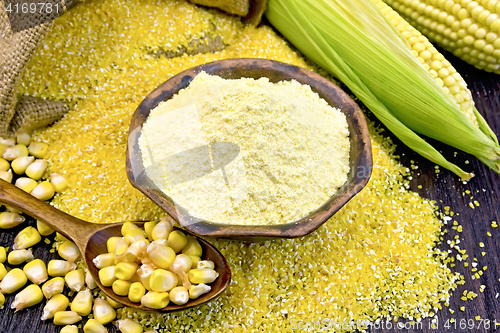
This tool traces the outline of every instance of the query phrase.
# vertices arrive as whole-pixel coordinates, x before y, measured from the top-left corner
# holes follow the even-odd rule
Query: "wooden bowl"
[[[205,64],[189,69],[173,77],[161,85],[145,98],[133,115],[129,131],[126,165],[128,178],[133,185],[162,208],[185,228],[195,234],[202,236],[227,237],[253,241],[279,237],[291,238],[303,236],[312,232],[327,220],[366,185],[371,175],[372,163],[371,144],[368,129],[363,113],[357,105],[345,92],[328,80],[306,69],[274,61],[261,59],[228,59]],[[340,109],[346,115],[350,133],[350,169],[347,182],[325,203],[306,217],[291,223],[276,225],[231,225],[193,219],[182,207],[175,205],[172,199],[156,187],[146,175],[138,142],[143,124],[152,110],[162,101],[170,99],[180,90],[187,87],[196,75],[202,71],[228,79],[236,79],[244,77],[257,79],[265,76],[273,83],[292,79],[308,85],[332,106]]]

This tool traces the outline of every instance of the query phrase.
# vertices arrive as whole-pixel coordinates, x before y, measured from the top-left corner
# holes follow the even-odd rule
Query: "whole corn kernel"
[[[40,259],[36,259],[28,263],[23,267],[23,271],[31,282],[38,285],[43,282],[45,282],[48,278],[48,276],[45,263],[41,260]]]
[[[60,331],[60,333],[78,333],[78,327],[74,325],[65,325]]]
[[[137,271],[138,276],[140,281],[147,290],[152,290],[150,286],[150,278],[155,269],[156,268],[152,265],[147,265],[145,264],[140,267]]]
[[[201,283],[197,285],[191,285],[191,287],[189,289],[189,296],[191,299],[195,299],[204,294],[209,292],[211,289],[211,287],[203,283]]]
[[[201,257],[202,253],[202,248],[195,236],[187,235],[187,242],[185,246],[183,247],[182,252],[183,254],[194,255],[200,257]]]
[[[9,183],[11,183],[13,179],[13,174],[10,168],[8,171],[0,171],[0,179],[2,179],[8,182]]]
[[[168,269],[174,261],[176,256],[175,251],[171,248],[164,244],[167,242],[161,242],[161,240],[155,240],[148,246],[147,251],[147,255],[156,266],[164,269]]]
[[[31,247],[41,241],[41,236],[36,228],[29,226],[24,229],[15,237],[13,247],[14,250],[25,249]]]
[[[52,173],[49,178],[50,183],[53,185],[55,192],[60,193],[62,193],[68,186],[68,181],[63,175],[56,173]]]
[[[168,292],[160,292],[150,291],[144,295],[141,299],[141,304],[144,306],[154,309],[160,309],[164,308],[168,305],[170,301]]]
[[[7,257],[6,252],[6,251],[5,247],[1,246],[0,247],[0,263],[4,263],[5,262]]]
[[[116,325],[120,331],[120,332],[125,333],[143,333],[143,330],[142,325],[130,319],[126,318],[126,319],[117,320]]]
[[[114,253],[104,253],[106,254],[101,254],[99,255],[95,258],[93,260],[94,265],[99,269],[110,266],[113,266],[115,263],[115,257]]]
[[[192,269],[197,268],[198,262],[202,259],[199,256],[189,255],[192,261],[192,265],[191,267]]]
[[[34,160],[34,156],[22,156],[17,158],[11,162],[11,167],[14,172],[19,175],[24,174],[28,166],[32,164]]]
[[[169,297],[172,302],[177,305],[181,305],[186,304],[189,300],[189,293],[187,288],[183,286],[179,286],[174,288],[169,292]]]
[[[63,278],[61,277],[56,277],[44,283],[42,287],[42,291],[45,297],[45,298],[49,299],[58,294],[61,294],[63,291],[65,286],[65,282]]]
[[[97,288],[97,285],[93,277],[88,270],[85,275],[85,283],[90,290]]]
[[[123,262],[119,262],[115,267],[114,272],[114,276],[118,279],[124,280],[128,280],[132,278],[136,272],[139,266],[135,263]]]
[[[55,231],[46,224],[42,222],[37,220],[37,229],[40,235],[43,236],[48,236],[52,234]]]
[[[36,181],[30,178],[26,177],[21,177],[17,179],[15,183],[15,186],[23,190],[28,193],[32,192],[32,191],[38,184]]]
[[[7,271],[3,263],[0,263],[0,280],[1,280],[6,276],[7,272]]]
[[[12,161],[19,157],[26,156],[30,155],[26,146],[21,144],[16,144],[18,145],[11,146],[6,149],[3,154],[3,158],[8,161]]]
[[[61,277],[66,275],[69,271],[73,270],[77,267],[74,263],[70,263],[64,260],[60,260],[54,259],[49,261],[47,268],[47,273],[48,271],[49,276],[56,277]]]
[[[26,175],[32,179],[36,180],[40,180],[45,172],[47,168],[48,165],[46,160],[42,159],[38,159],[29,164],[25,170]]]
[[[187,288],[188,288],[192,285],[191,284],[187,275],[187,272],[191,269],[192,263],[191,257],[189,255],[183,254],[178,254],[172,265],[170,267],[170,271],[171,271],[176,274],[181,278],[183,286]]]
[[[58,255],[69,262],[73,262],[81,256],[80,250],[79,249],[75,243],[69,240],[65,240],[58,248]]]
[[[141,239],[131,244],[127,249],[127,250],[120,255],[119,261],[130,262],[140,262],[146,253],[147,247],[149,245],[148,241],[144,239]]]
[[[7,260],[10,265],[19,265],[25,262],[28,262],[34,259],[34,257],[31,249],[19,249],[21,250],[17,250],[11,251],[8,255],[8,256]]]
[[[121,229],[121,233],[123,237],[131,230],[138,230],[142,231],[142,229],[134,223],[132,222],[126,222],[122,225]]]
[[[59,311],[54,314],[53,324],[58,325],[68,325],[73,324],[82,320],[82,317],[77,314],[76,312],[72,311]]]
[[[144,286],[141,282],[135,282],[130,285],[130,286],[128,294],[128,297],[130,301],[138,303],[141,301],[142,296],[144,296],[146,292],[146,290]]]
[[[114,264],[113,266],[108,266],[101,269],[99,271],[98,276],[99,274],[99,279],[102,285],[106,287],[111,287],[113,283],[117,279],[114,273],[115,269],[115,268]]]
[[[73,270],[68,272],[65,276],[64,278],[67,285],[71,290],[79,292],[84,286],[85,284],[85,278],[84,273],[82,270],[76,269],[78,270]]]
[[[106,300],[109,304],[110,305],[115,309],[120,308],[124,307],[122,306],[124,305],[114,300],[107,296],[106,295]]]
[[[60,233],[58,232],[56,232],[56,240],[58,240],[62,242],[69,240],[69,239]]]
[[[138,228],[137,229],[133,228],[134,229],[130,229],[124,237],[128,244],[131,244],[135,242],[146,238],[147,237],[145,233],[142,229]]]
[[[20,144],[27,146],[29,145],[31,141],[31,137],[29,133],[25,132],[21,132],[16,135],[16,141],[19,145]]]
[[[84,289],[86,290],[79,291],[71,303],[71,305],[70,309],[75,312],[79,315],[83,317],[88,316],[92,310],[93,297],[89,289]]]
[[[43,181],[37,185],[30,193],[32,195],[38,199],[44,201],[51,199],[54,196],[55,192],[54,188],[50,182],[48,181]]]
[[[216,271],[212,269],[205,268],[203,269],[193,269],[188,272],[188,276],[191,283],[197,284],[202,283],[210,283],[214,281],[218,276],[219,275]]]
[[[31,284],[24,289],[16,295],[14,300],[11,305],[11,309],[15,309],[16,312],[20,310],[25,308],[30,307],[39,303],[43,300],[43,295],[41,290],[38,285]]]
[[[123,238],[120,237],[111,237],[106,241],[107,249],[108,253],[115,253],[116,245],[117,242]]]
[[[129,292],[130,287],[132,283],[128,281],[122,280],[115,280],[112,285],[112,289],[114,293],[120,296],[127,296]]]
[[[1,213],[0,214],[0,228],[4,229],[8,229],[13,228],[17,226],[25,221],[25,217],[16,213],[7,212],[3,212]]]
[[[215,268],[215,264],[210,260],[203,260],[198,262],[197,268],[203,269],[204,268],[214,269]]]
[[[94,320],[95,319],[100,323],[104,325],[108,324],[116,318],[116,313],[112,306],[105,300],[98,297],[95,301],[93,309]]]
[[[84,333],[106,333],[109,331],[101,323],[94,319],[89,319],[86,323],[83,328]]]
[[[168,237],[168,246],[170,247],[177,253],[181,251],[187,243],[187,238],[185,234],[181,231],[179,230],[175,230],[171,232],[170,233]]]
[[[161,239],[163,239],[167,240],[169,235],[173,228],[173,222],[170,217],[164,217],[159,223],[155,225],[151,233],[151,236],[154,241]]]
[[[37,158],[44,158],[48,150],[48,145],[45,143],[37,142],[33,142],[29,145],[28,150],[29,154]]]
[[[177,275],[169,271],[162,269],[156,269],[151,275],[149,283],[152,290],[158,292],[164,292],[169,291],[175,287],[178,283],[178,279]]]
[[[8,147],[12,146],[16,144],[15,138],[6,138],[0,137],[0,144],[5,146]]]
[[[3,306],[5,302],[5,297],[1,292],[0,295],[0,308],[3,307]]]
[[[121,255],[128,249],[129,243],[124,239],[120,239],[116,242],[115,247],[115,252],[114,250],[115,258],[115,263],[116,263],[120,262],[123,258]]]
[[[41,320],[44,320],[53,318],[55,313],[61,311],[65,311],[69,305],[69,300],[65,295],[61,294],[58,294],[53,296],[50,300],[48,300],[43,310],[42,317],[41,315]]]
[[[147,237],[149,241],[153,241],[152,234],[152,232],[154,228],[159,222],[160,221],[151,221],[149,222],[145,222],[144,225],[144,229],[146,233]],[[8,166],[7,169],[4,171],[8,170]]]
[[[0,171],[8,171],[10,168],[10,163],[6,160],[4,158],[0,157]]]

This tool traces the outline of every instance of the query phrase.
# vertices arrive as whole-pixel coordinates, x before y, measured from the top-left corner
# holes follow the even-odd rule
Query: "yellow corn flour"
[[[232,272],[232,280],[226,292],[211,302],[185,311],[166,314],[143,312],[132,309],[117,309],[118,316],[138,319],[146,328],[157,327],[158,332],[289,332],[313,322],[345,323],[343,331],[354,330],[349,324],[361,320],[380,320],[406,318],[416,321],[438,315],[462,277],[448,268],[454,256],[436,248],[443,236],[443,223],[436,215],[436,204],[409,190],[409,170],[398,163],[394,146],[373,123],[369,122],[372,143],[374,168],[369,184],[328,221],[310,236],[293,239],[278,239],[261,243],[245,243],[224,239],[210,240],[227,259]],[[26,69],[19,93],[73,102],[73,110],[57,123],[36,133],[34,140],[49,143],[49,172],[59,172],[69,179],[69,188],[51,201],[52,205],[68,213],[91,222],[109,222],[160,219],[165,213],[129,184],[125,170],[125,156],[130,119],[136,108],[147,95],[167,79],[193,66],[220,59],[254,57],[273,59],[315,70],[268,26],[252,27],[242,25],[238,18],[197,6],[185,1],[121,0],[81,1],[66,14],[55,20],[53,29]],[[221,36],[225,49],[219,52],[179,56],[174,58],[150,56],[150,49],[175,50],[206,34]]]
[[[187,88],[183,89],[171,99],[153,109],[143,127],[139,141],[146,173],[160,189],[174,199],[175,203],[185,208],[195,217],[210,221],[232,224],[276,224],[292,222],[303,217],[326,202],[347,179],[349,168],[349,131],[345,115],[338,109],[333,108],[308,86],[292,81],[283,81],[275,84],[264,78],[257,80],[247,78],[227,80],[203,72],[196,76]]]

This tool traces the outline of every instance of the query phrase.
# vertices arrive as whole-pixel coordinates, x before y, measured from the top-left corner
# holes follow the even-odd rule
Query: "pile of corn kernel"
[[[434,203],[409,190],[408,176],[411,172],[396,161],[393,144],[370,122],[374,167],[370,183],[325,224],[309,236],[291,240],[283,239],[251,244],[228,240],[210,240],[227,259],[232,271],[232,281],[225,294],[210,303],[182,312],[161,315],[129,309],[117,309],[118,318],[132,318],[150,330],[183,332],[284,332],[315,323],[342,331],[352,331],[360,320],[371,321],[402,318],[415,321],[434,316],[445,305],[462,277],[450,270],[448,254],[436,248],[442,234],[442,222],[437,216]],[[129,121],[138,104],[156,87],[177,73],[196,65],[225,58],[257,57],[271,59],[310,68],[270,27],[264,25],[258,28],[243,26],[238,19],[182,1],[159,2],[132,0],[83,1],[67,14],[56,20],[53,30],[26,70],[20,92],[28,95],[68,101],[74,109],[57,124],[37,132],[36,139],[50,144],[50,150],[46,157],[54,169],[64,173],[70,186],[51,201],[52,205],[80,218],[94,222],[159,219],[165,213],[129,184],[125,170],[125,158]],[[193,40],[220,36],[225,48],[218,52],[174,57],[158,56],[156,51],[174,51]]]

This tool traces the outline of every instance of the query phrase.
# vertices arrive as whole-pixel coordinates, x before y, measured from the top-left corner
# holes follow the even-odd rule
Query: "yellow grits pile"
[[[353,330],[348,324],[360,319],[408,318],[416,320],[434,315],[445,303],[461,278],[447,267],[448,254],[437,249],[443,223],[436,216],[436,205],[408,190],[408,170],[397,162],[392,144],[370,123],[374,163],[372,178],[366,187],[326,223],[310,236],[291,240],[282,239],[252,244],[226,240],[211,241],[226,257],[232,271],[232,281],[225,294],[210,303],[186,311],[168,314],[139,313],[129,309],[119,310],[119,317],[135,317],[147,327],[161,327],[170,332],[284,332],[319,321],[344,324],[345,330]],[[73,102],[74,110],[53,126],[37,132],[36,139],[49,143],[50,172],[60,172],[68,178],[70,188],[52,200],[52,205],[78,217],[93,222],[158,219],[165,213],[128,183],[125,168],[125,156],[129,121],[135,109],[145,96],[170,77],[193,66],[218,59],[244,57],[261,57],[309,67],[270,27],[243,27],[236,18],[198,7],[185,1],[106,0],[81,2],[67,14],[57,19],[53,30],[26,70],[20,93]],[[171,50],[188,44],[190,40],[206,34],[219,35],[226,46],[224,51],[172,58],[150,56],[150,50]]]
[[[253,225],[262,224],[282,224],[299,220],[321,206],[346,182],[349,169],[349,131],[345,115],[338,109],[333,108],[308,86],[295,81],[269,82],[269,78],[227,80],[202,72],[194,78],[188,87],[152,110],[142,127],[139,143],[146,173],[156,186],[196,218],[220,223]]]

